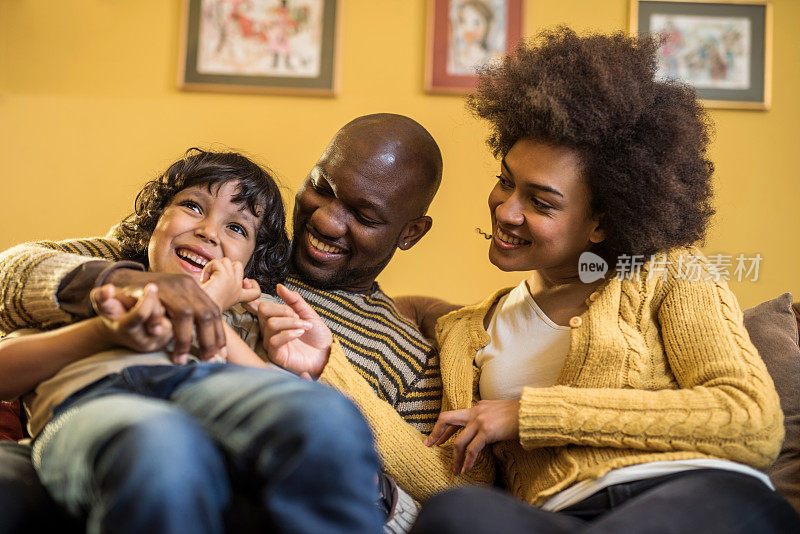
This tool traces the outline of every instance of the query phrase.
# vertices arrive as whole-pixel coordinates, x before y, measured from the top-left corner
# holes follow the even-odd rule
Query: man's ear
[[[414,246],[430,229],[432,226],[432,218],[428,216],[423,216],[407,222],[399,237],[398,244],[397,246],[402,250],[407,250]]]
[[[606,238],[602,223],[602,215],[599,215],[593,218],[593,228],[590,234],[589,239],[591,243],[598,244],[603,242]]]

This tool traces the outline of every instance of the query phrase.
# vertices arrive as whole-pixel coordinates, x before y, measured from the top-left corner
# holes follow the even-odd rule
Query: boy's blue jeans
[[[234,492],[252,500],[259,511],[260,530],[267,532],[342,533],[380,532],[383,521],[375,504],[378,461],[366,423],[351,402],[329,388],[276,371],[238,367],[233,365],[200,363],[183,366],[138,366],[104,378],[72,396],[57,408],[56,414],[33,444],[34,466],[51,495],[72,514],[87,519],[87,532],[152,533],[222,533],[225,529],[225,516]]]

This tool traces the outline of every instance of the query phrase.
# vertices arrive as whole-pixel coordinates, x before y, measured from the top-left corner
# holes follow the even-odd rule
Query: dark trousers
[[[768,534],[800,533],[800,517],[781,496],[753,477],[741,473],[712,469],[702,469],[611,486],[572,506],[558,512],[548,512],[513,498],[506,492],[491,488],[466,487],[439,494],[426,502],[411,534],[482,533],[534,534],[545,533],[607,533],[622,534],[637,533]]]
[[[30,447],[10,441],[0,441],[0,534],[42,534],[56,532],[63,534],[76,534],[84,531],[80,523],[72,519],[55,504],[41,484],[31,462]]]

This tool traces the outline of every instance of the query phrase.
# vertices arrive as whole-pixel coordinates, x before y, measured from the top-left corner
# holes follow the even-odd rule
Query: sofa
[[[779,456],[775,463],[766,471],[777,489],[800,514],[800,302],[792,304],[792,294],[786,293],[744,311],[744,323],[753,342],[763,359],[775,383],[785,417],[786,436]],[[19,471],[25,471],[31,477],[30,464],[23,458],[27,451],[11,441],[22,434],[19,403],[1,403],[0,408],[0,441],[0,445],[10,452],[5,463],[0,468],[0,534],[33,534],[59,531],[63,534],[81,531],[80,526],[59,511],[38,485],[21,485],[16,481]],[[47,503],[48,509],[32,512],[25,506],[31,502]]]

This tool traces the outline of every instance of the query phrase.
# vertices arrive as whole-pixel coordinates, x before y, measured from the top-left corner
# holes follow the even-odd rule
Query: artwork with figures
[[[315,77],[320,73],[323,0],[202,0],[197,61],[197,72],[204,74],[220,74],[270,76]]]
[[[447,73],[451,75],[473,75],[477,69],[506,52],[507,32],[507,0],[453,0],[449,7],[449,23],[450,29],[447,64]]]
[[[751,32],[750,19],[743,17],[717,17],[653,14],[650,18],[650,31],[660,35],[662,40],[658,56],[659,62],[657,76],[663,79],[679,79],[687,81],[697,88],[746,89],[750,86],[750,52]]]

